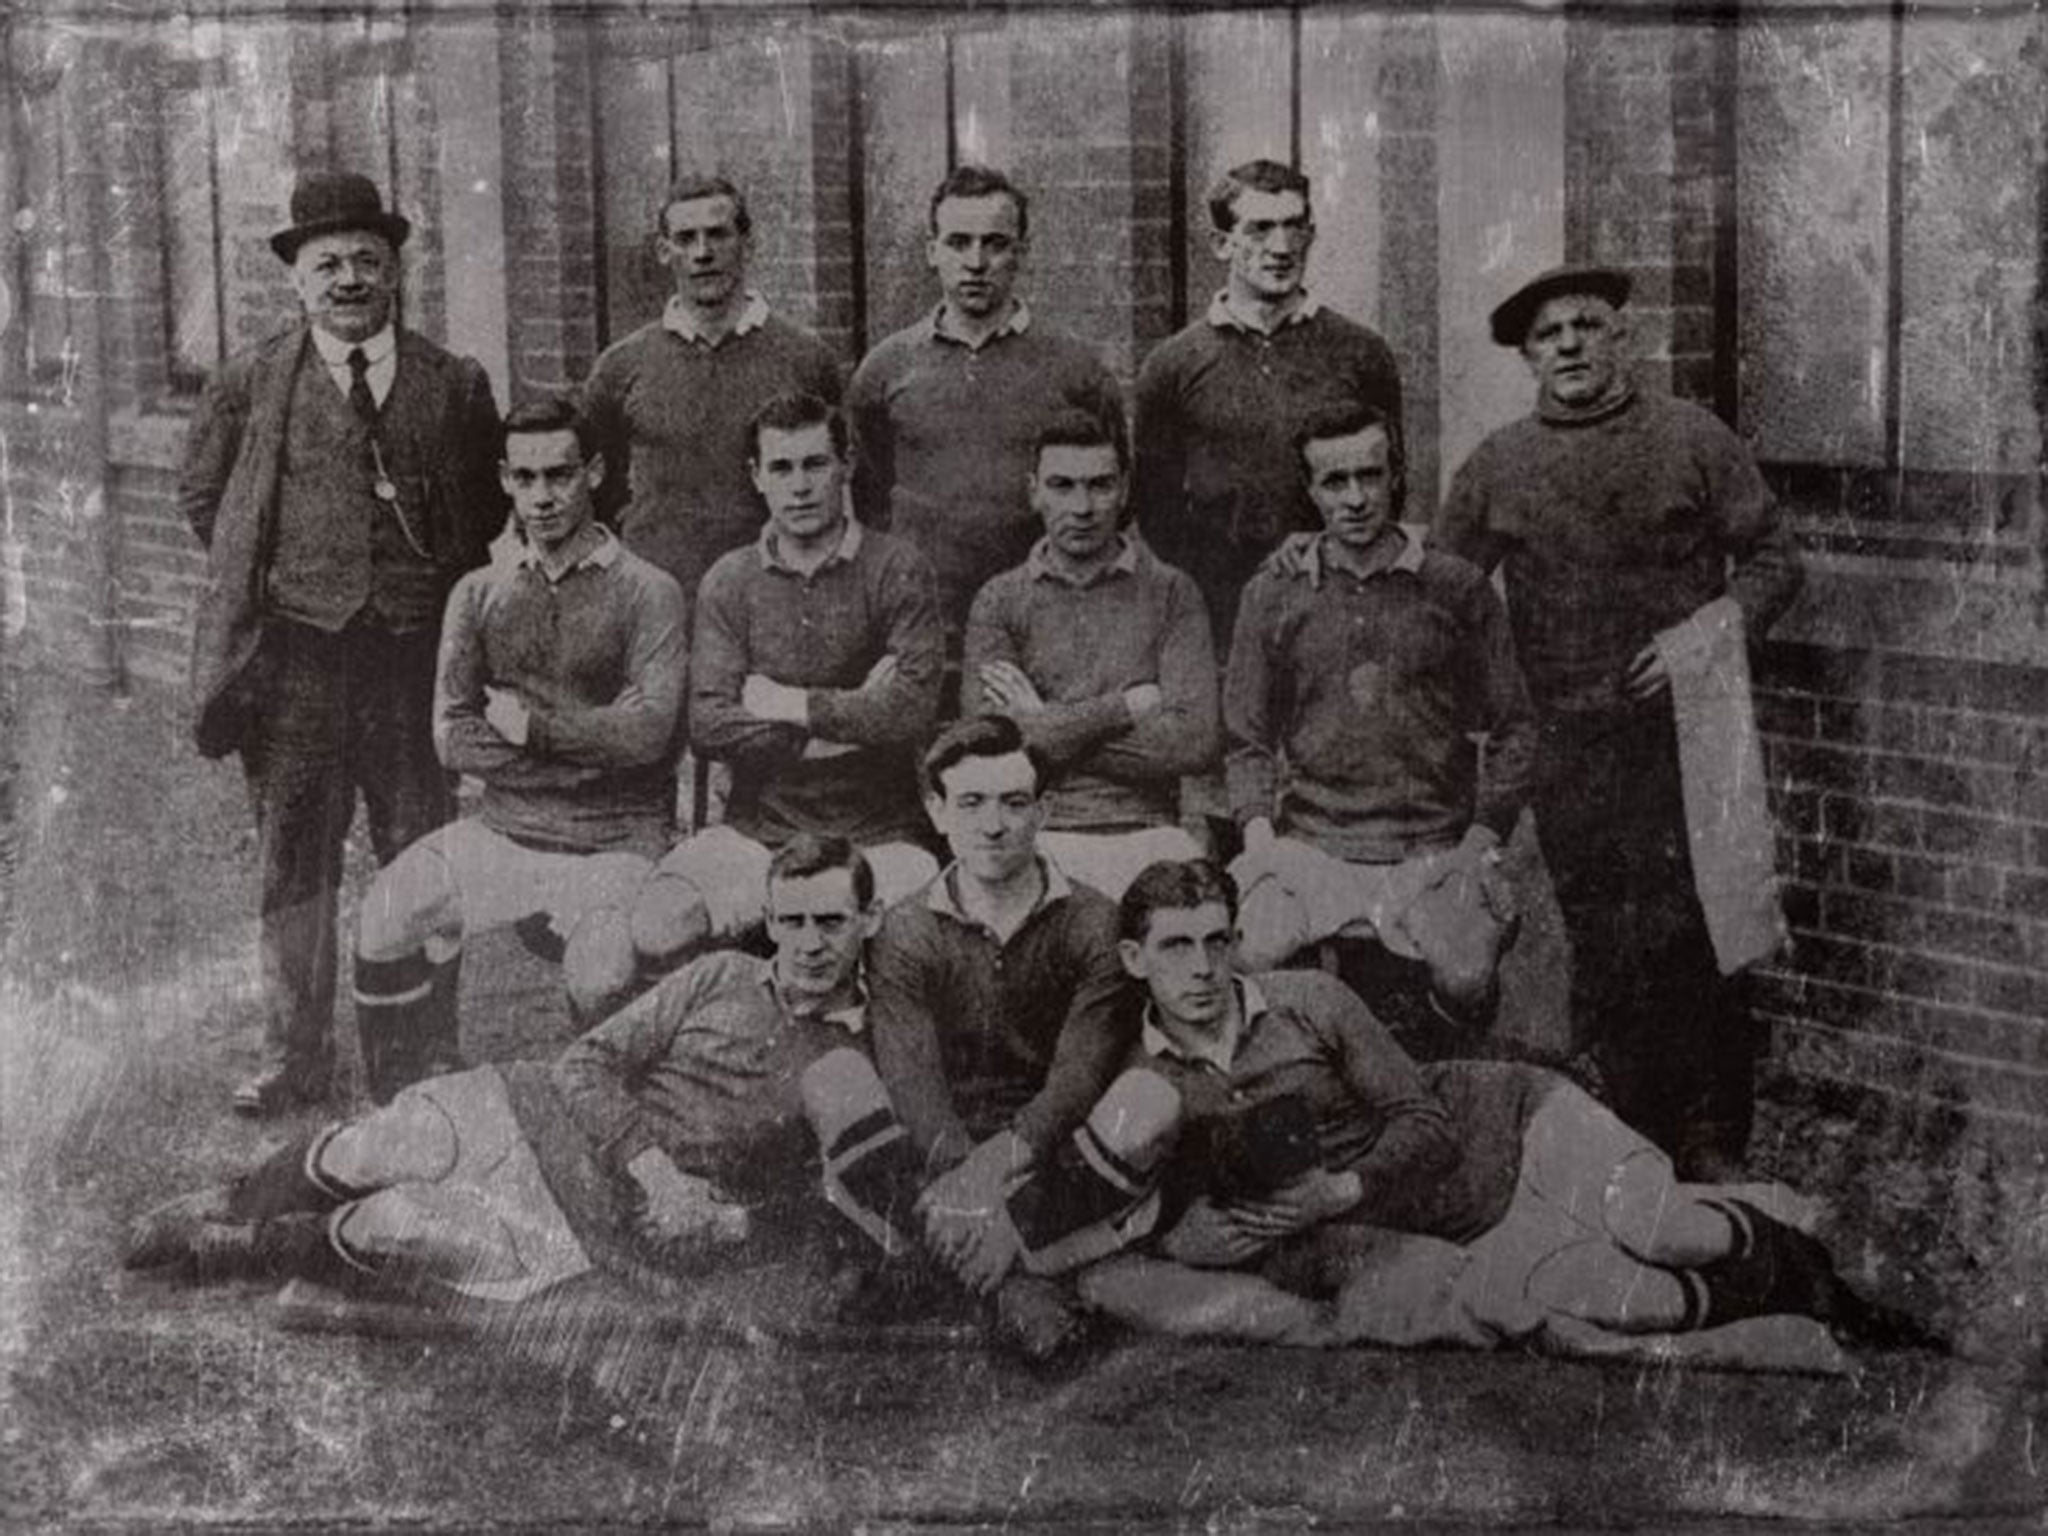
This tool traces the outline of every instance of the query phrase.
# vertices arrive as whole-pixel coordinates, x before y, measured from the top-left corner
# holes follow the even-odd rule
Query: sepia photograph
[[[0,1530],[2042,1531],[2048,1496],[2048,17],[2040,0],[0,0]]]

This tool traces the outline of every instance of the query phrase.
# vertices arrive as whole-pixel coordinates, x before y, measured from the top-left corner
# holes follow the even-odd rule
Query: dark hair
[[[1312,212],[1311,185],[1308,177],[1296,168],[1271,159],[1259,158],[1231,168],[1211,188],[1207,201],[1212,226],[1218,233],[1227,233],[1236,226],[1235,203],[1241,194],[1248,190],[1274,194],[1292,192],[1300,194]]]
[[[1238,892],[1234,881],[1222,866],[1206,858],[1183,861],[1158,861],[1148,866],[1129,884],[1119,904],[1119,936],[1143,944],[1154,912],[1164,910],[1191,910],[1214,902],[1224,906],[1233,927],[1238,913]]]
[[[1034,771],[1034,795],[1044,795],[1051,777],[1049,761],[1026,740],[1018,724],[1009,717],[996,714],[980,714],[958,720],[941,731],[924,753],[920,767],[921,787],[929,797],[944,800],[945,792],[942,780],[944,773],[967,758],[993,758],[1023,753]]]
[[[722,196],[732,200],[734,227],[742,236],[751,232],[751,217],[745,198],[736,185],[724,176],[699,174],[680,177],[670,185],[657,211],[656,224],[657,234],[667,237],[670,233],[666,218],[670,209],[681,203]]]
[[[751,465],[759,462],[761,432],[765,430],[792,432],[822,424],[827,425],[834,454],[843,460],[848,455],[848,430],[843,413],[821,397],[802,391],[788,391],[770,398],[754,414],[747,427],[747,460]]]
[[[1115,450],[1119,469],[1129,469],[1129,448],[1125,425],[1120,411],[1099,413],[1077,407],[1061,410],[1049,419],[1036,435],[1031,462],[1035,473],[1040,456],[1047,447],[1091,447],[1110,446]]]
[[[1029,226],[1029,201],[1027,196],[1001,172],[985,166],[965,162],[954,167],[939,184],[929,200],[928,222],[931,233],[936,234],[938,229],[938,211],[941,204],[951,198],[977,198],[1002,194],[1010,199],[1017,215],[1017,235],[1019,240],[1027,239]]]
[[[507,441],[515,435],[570,431],[575,435],[580,452],[586,461],[596,456],[597,449],[590,428],[569,398],[557,395],[546,395],[513,407],[503,419],[500,435],[501,455]]]
[[[845,837],[831,834],[799,833],[775,853],[769,865],[768,880],[771,886],[776,880],[809,877],[841,869],[850,872],[854,897],[858,906],[865,910],[875,900],[875,879],[871,865],[861,850]]]
[[[1324,407],[1310,414],[1293,433],[1291,440],[1297,463],[1306,477],[1308,470],[1305,449],[1313,442],[1348,437],[1376,428],[1382,430],[1387,438],[1391,510],[1397,518],[1405,500],[1405,450],[1398,422],[1377,406],[1365,401]]]

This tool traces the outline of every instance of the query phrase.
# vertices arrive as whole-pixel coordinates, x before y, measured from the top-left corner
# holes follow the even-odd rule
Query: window
[[[1888,11],[1768,9],[1742,29],[1737,117],[1737,192],[1741,419],[1811,548],[1846,555],[2003,571],[2030,565],[2041,540],[2034,479],[2042,448],[2033,390],[2021,385],[2033,355],[2033,274],[2039,261],[2040,191],[2034,172],[2043,116],[2031,12],[1980,15],[1896,6]]]
[[[160,185],[162,189],[167,381],[173,394],[195,393],[225,353],[218,157],[216,72],[204,62],[181,62],[164,71],[160,104]]]
[[[49,387],[62,383],[70,336],[69,291],[65,263],[67,169],[60,92],[61,67],[44,53],[42,35],[10,26],[4,36],[6,104],[3,138],[8,264],[6,275],[16,309],[6,341],[7,365],[18,383]]]

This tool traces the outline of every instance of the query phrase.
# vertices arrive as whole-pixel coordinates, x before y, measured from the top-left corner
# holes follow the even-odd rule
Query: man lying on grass
[[[1811,1206],[1784,1186],[1680,1184],[1666,1155],[1567,1080],[1534,1066],[1458,1060],[1417,1068],[1351,992],[1319,971],[1240,975],[1235,956],[1236,889],[1217,866],[1199,861],[1151,865],[1121,900],[1120,951],[1144,1014],[1133,1062],[1162,1076],[1179,1092],[1179,1136],[1165,1174],[1166,1209],[1153,1248],[1097,1264],[1080,1282],[1089,1303],[1137,1325],[1175,1332],[1302,1343],[1496,1343],[1540,1337],[1575,1348],[1596,1347],[1599,1336],[1685,1333],[1779,1313],[1812,1319],[1846,1345],[1925,1346],[1935,1341],[1915,1320],[1863,1298],[1839,1276],[1824,1245],[1788,1220]]]
[[[381,1279],[485,1300],[518,1301],[593,1270],[659,1286],[665,1277],[713,1255],[734,1254],[756,1225],[775,1227],[817,1196],[816,1155],[802,1100],[802,1074],[821,1057],[864,1047],[862,955],[881,918],[868,861],[844,838],[797,835],[776,852],[766,877],[765,914],[773,960],[723,950],[697,959],[573,1044],[553,1062],[506,1062],[428,1078],[403,1090],[388,1105],[289,1143],[233,1183],[174,1200],[135,1221],[124,1260],[129,1268],[166,1269],[200,1279],[302,1277],[330,1283]]]

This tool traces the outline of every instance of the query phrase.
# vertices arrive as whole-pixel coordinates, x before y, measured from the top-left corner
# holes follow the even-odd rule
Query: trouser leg
[[[1551,757],[1538,804],[1538,830],[1571,944],[1573,1024],[1578,1043],[1591,1054],[1606,1079],[1609,1101],[1621,1117],[1678,1159],[1682,1176],[1726,1176],[1741,1160],[1752,1114],[1754,1037],[1736,985],[1721,977],[1694,889],[1674,734],[1667,704],[1552,728],[1546,746]]]
[[[373,849],[380,865],[388,865],[412,843],[453,819],[455,804],[450,776],[440,763],[432,742],[432,712],[437,634],[431,629],[394,634],[374,629],[350,631],[350,692],[352,771],[363,795]]]
[[[449,780],[432,746],[431,723],[436,637],[432,629],[395,634],[372,628],[350,632],[350,693],[352,770],[363,794],[372,845],[380,865],[389,866],[412,845],[450,820],[455,806]],[[379,1081],[371,1084],[372,1095],[382,1101],[404,1083],[460,1064],[457,1000],[461,951],[427,961],[426,991],[400,1020],[360,1016],[367,1077],[373,1050],[380,1056]],[[358,1007],[377,1008],[389,978],[371,978],[369,986],[359,969],[356,986]]]
[[[1754,1121],[1756,1067],[1761,1045],[1759,1026],[1748,1010],[1744,979],[1715,974],[1702,992],[1701,1038],[1705,1044],[1693,1095],[1680,1108],[1675,1159],[1684,1177],[1699,1182],[1730,1182],[1745,1177],[1746,1159]]]
[[[337,639],[302,626],[284,624],[265,642],[274,648],[274,685],[243,756],[257,822],[261,893],[260,951],[265,1015],[265,1073],[296,1091],[322,1091],[331,1069],[331,1039],[336,963],[335,911],[343,848],[354,799],[342,746],[346,728],[344,678]]]

